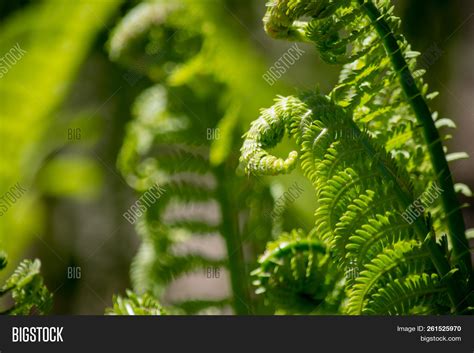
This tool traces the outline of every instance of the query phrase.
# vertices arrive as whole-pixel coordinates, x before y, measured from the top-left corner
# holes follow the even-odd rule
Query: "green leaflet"
[[[401,241],[394,244],[393,247],[388,247],[384,249],[367,264],[364,269],[356,279],[354,284],[351,289],[350,298],[347,309],[349,314],[361,314],[372,310],[376,313],[379,313],[371,307],[378,305],[376,294],[372,300],[371,296],[376,292],[383,288],[397,278],[403,278],[408,273],[422,273],[426,271],[433,271],[433,267],[430,260],[428,249],[414,240],[408,241]]]

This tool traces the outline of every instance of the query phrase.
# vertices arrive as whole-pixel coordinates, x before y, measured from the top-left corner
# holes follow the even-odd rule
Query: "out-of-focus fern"
[[[17,45],[25,51],[24,55],[1,76],[0,83],[0,94],[1,98],[0,111],[0,193],[2,197],[9,188],[18,183],[28,191],[13,207],[0,217],[0,245],[9,255],[13,262],[17,259],[27,240],[34,233],[40,233],[42,221],[42,209],[38,199],[39,192],[34,184],[34,178],[44,160],[45,155],[50,152],[50,145],[46,148],[43,140],[55,116],[54,112],[65,96],[69,85],[95,37],[113,11],[120,4],[120,0],[100,1],[63,1],[47,0],[33,3],[11,16],[1,23],[0,52],[2,56]],[[59,174],[54,178],[62,178]]]
[[[148,207],[137,223],[137,230],[142,238],[142,244],[132,267],[132,280],[136,291],[140,293],[148,292],[161,301],[170,283],[186,274],[199,273],[204,277],[207,270],[226,268],[229,274],[232,292],[229,298],[194,298],[172,302],[173,312],[200,313],[211,307],[217,308],[231,304],[236,314],[247,314],[253,311],[249,288],[248,263],[252,259],[248,255],[268,240],[271,233],[271,221],[258,219],[258,215],[272,209],[272,198],[267,188],[235,175],[238,159],[236,138],[241,132],[241,121],[249,121],[252,109],[258,110],[259,98],[265,98],[265,88],[258,78],[255,62],[259,60],[226,22],[227,14],[221,2],[181,1],[152,1],[140,4],[128,13],[114,31],[110,41],[110,56],[128,68],[158,83],[144,91],[137,99],[133,109],[134,121],[130,124],[119,159],[119,167],[132,187],[144,194],[155,185],[161,190],[158,200]],[[211,239],[219,237],[225,244],[227,255],[222,257],[186,250],[186,242],[195,239]],[[262,85],[261,95],[248,95],[250,91],[259,91],[254,86]],[[208,132],[220,134],[216,138],[208,137]],[[256,228],[257,222],[262,223],[263,228]]]
[[[21,315],[25,315],[30,314],[34,310],[39,313],[46,313],[52,308],[52,296],[44,284],[40,272],[40,260],[23,260],[14,272],[0,289],[0,298],[10,294],[14,304],[7,309],[1,309],[0,314]],[[0,252],[0,270],[4,269],[7,264],[6,256]]]
[[[327,300],[332,301],[339,296],[342,285],[347,294],[339,297],[340,311],[352,314],[395,314],[465,312],[470,301],[472,270],[463,222],[439,133],[436,128],[452,124],[444,118],[434,122],[426,103],[432,96],[418,74],[413,77],[417,53],[411,51],[405,39],[398,33],[399,19],[394,16],[389,1],[343,0],[277,0],[269,3],[264,22],[267,33],[274,37],[315,43],[323,60],[329,63],[344,64],[338,84],[328,96],[313,92],[291,97],[280,97],[274,106],[263,111],[259,119],[253,122],[242,148],[241,162],[247,174],[272,175],[290,172],[300,159],[302,169],[317,191],[318,206],[315,215],[315,226],[305,242],[322,241],[342,273],[356,269],[354,276],[340,276],[341,280],[334,286],[336,293],[328,293]],[[442,190],[441,202],[425,206],[427,212],[407,223],[403,214],[422,193],[437,184]],[[298,272],[291,272],[292,278],[301,278],[300,286],[288,280],[284,289],[297,297],[304,286],[305,274],[314,270],[310,264],[308,251],[302,248],[299,253],[287,252],[288,259],[275,261],[278,266],[293,259],[306,258]],[[265,273],[269,278],[257,281],[260,292],[267,291],[269,299],[279,296],[272,283],[282,283],[279,273],[266,271],[266,258],[264,254],[260,269],[255,273]],[[278,144],[286,133],[297,142],[299,150],[291,152],[285,160],[272,155],[266,150]],[[319,294],[320,287],[314,285],[312,293],[302,292],[306,295],[291,308],[299,313],[307,298]],[[268,249],[296,247],[301,238],[289,243],[287,236],[283,236],[279,245],[272,243]],[[451,250],[445,237],[436,238],[435,233],[448,232]],[[315,312],[321,303],[313,302]]]

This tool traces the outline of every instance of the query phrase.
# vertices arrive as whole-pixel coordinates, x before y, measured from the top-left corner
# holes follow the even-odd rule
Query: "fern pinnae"
[[[136,294],[131,291],[127,291],[125,297],[119,296],[114,296],[112,302],[113,300],[113,306],[106,309],[106,314],[109,315],[166,315],[166,312],[160,304],[149,294],[145,294],[141,296]]]
[[[387,244],[391,244],[403,239],[410,239],[414,237],[413,232],[410,232],[410,225],[402,220],[392,213],[386,212],[384,215],[378,214],[373,218],[369,219],[368,224],[365,224],[355,232],[355,234],[350,236],[346,249],[348,252],[348,256],[356,259],[358,263],[365,264],[375,254],[379,253]]]
[[[282,309],[286,312],[308,313],[325,304],[325,298],[334,286],[337,278],[332,278],[327,274],[331,269],[329,255],[323,243],[315,238],[309,237],[300,230],[293,230],[292,232],[282,234],[278,241],[269,243],[265,252],[259,260],[260,266],[251,274],[257,277],[253,284],[257,286],[257,294],[267,293],[267,300],[281,310]]]
[[[336,260],[343,265],[347,265],[350,257],[347,247],[350,239],[346,234],[355,234],[357,230],[362,228],[367,219],[372,219],[377,217],[377,210],[385,209],[396,209],[398,204],[397,198],[394,196],[385,198],[380,196],[379,193],[377,198],[375,192],[371,190],[367,190],[366,193],[363,193],[353,200],[345,212],[341,217],[334,230],[334,251]]]
[[[396,243],[392,246],[385,249],[375,257],[365,266],[365,270],[361,272],[351,290],[350,299],[347,308],[348,314],[362,314],[369,301],[368,296],[375,290],[382,287],[388,282],[407,273],[419,273],[427,271],[432,267],[429,252],[425,245],[420,245],[417,241],[401,241]]]
[[[411,275],[405,278],[396,279],[385,287],[380,289],[374,296],[374,300],[370,303],[364,311],[366,313],[392,315],[408,314],[413,309],[422,305],[431,307],[430,313],[435,313],[437,308],[434,306],[447,306],[447,300],[444,298],[446,290],[446,286],[441,283],[437,274],[429,275],[425,273],[421,275]]]
[[[356,1],[317,1],[318,6],[330,8],[326,16],[320,16],[321,12],[313,12],[309,1],[273,2],[266,16],[266,22],[286,20],[280,27],[291,29],[294,23],[300,30],[300,37],[315,43],[323,60],[332,63],[346,63],[340,77],[340,84],[329,94],[335,102],[353,111],[355,122],[367,124],[369,134],[384,143],[389,152],[391,146],[398,148],[392,153],[404,162],[411,158],[408,171],[420,175],[414,189],[403,183],[409,179],[405,176],[400,177],[400,172],[393,164],[390,158],[375,158],[374,163],[398,196],[401,208],[394,207],[402,212],[413,200],[413,190],[420,193],[433,182],[442,178],[449,190],[443,195],[444,215],[435,204],[430,210],[436,214],[438,230],[446,216],[454,251],[463,259],[460,266],[464,273],[472,273],[466,249],[468,248],[462,232],[463,224],[457,205],[448,166],[441,145],[441,140],[433,122],[425,101],[436,95],[427,93],[427,87],[420,78],[414,79],[410,71],[414,69],[418,53],[413,53],[404,39],[395,40],[394,32],[398,29],[400,21],[395,17],[388,1],[378,1],[376,7],[371,1],[360,0]],[[457,289],[457,284],[449,279],[450,264],[432,240],[428,246],[437,271],[451,282],[448,286],[452,304],[455,308],[464,296],[463,289]],[[420,241],[430,231],[422,218],[417,218],[414,225]],[[397,133],[396,126],[401,124],[404,128],[403,135],[398,134],[399,139],[384,137],[383,130],[387,127]],[[320,209],[316,211],[319,231],[328,226],[325,220],[328,212]],[[379,154],[366,140],[363,144],[369,154]],[[341,34],[341,29],[344,25],[349,29],[345,38]],[[296,22],[303,16],[311,17],[306,23]],[[281,9],[286,9],[285,16],[281,14]],[[324,168],[317,171],[324,175]],[[318,174],[312,170],[311,177]],[[345,237],[338,234],[338,240]],[[268,31],[271,36],[276,32]],[[287,39],[294,40],[289,34]],[[434,173],[430,169],[432,164]]]

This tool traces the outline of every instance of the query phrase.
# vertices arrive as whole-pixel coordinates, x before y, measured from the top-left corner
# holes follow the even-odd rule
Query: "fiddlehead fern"
[[[346,286],[348,301],[345,311],[352,314],[373,313],[399,314],[462,311],[466,308],[466,293],[470,293],[472,270],[463,222],[437,127],[453,124],[447,119],[434,122],[426,102],[437,94],[428,94],[427,85],[423,83],[420,72],[412,73],[416,66],[416,54],[398,32],[400,20],[395,17],[389,1],[345,0],[277,0],[269,3],[264,22],[267,33],[275,38],[315,43],[322,60],[332,64],[343,64],[339,82],[327,98],[312,94],[300,97],[279,98],[276,104],[266,111],[252,124],[242,148],[241,161],[249,174],[275,174],[286,172],[295,167],[295,156],[299,152],[302,169],[312,182],[317,194],[318,207],[315,213],[315,237],[323,239],[342,269],[355,265],[360,272],[355,280],[349,279]],[[438,183],[441,189],[442,208],[437,201],[425,206],[418,214],[428,210],[433,218],[407,216],[406,211],[415,201],[416,197]],[[285,132],[295,139],[300,148],[284,160],[270,155],[265,149],[278,143]],[[437,244],[433,233],[448,230],[454,255],[450,263],[446,243]]]
[[[264,22],[267,33],[276,38],[310,42],[315,44],[322,59],[330,64],[343,64],[339,82],[326,100],[290,97],[281,99],[252,125],[244,143],[241,160],[249,173],[266,174],[286,172],[295,166],[296,151],[287,160],[277,159],[264,150],[278,143],[285,131],[298,142],[302,169],[316,189],[319,206],[316,211],[315,233],[326,242],[335,259],[343,268],[354,263],[362,271],[355,281],[348,280],[347,293],[349,300],[345,310],[350,314],[373,313],[398,314],[455,311],[464,311],[472,283],[472,267],[462,219],[447,161],[437,128],[454,124],[449,120],[436,120],[437,114],[430,114],[426,101],[435,97],[437,93],[430,93],[421,78],[422,72],[411,73],[416,69],[416,57],[420,54],[413,51],[398,31],[400,20],[394,16],[389,1],[344,0],[292,1],[277,0],[269,3]],[[417,201],[414,197],[440,184],[442,205],[435,201],[423,207],[422,211],[428,210],[433,218],[407,217],[406,210]],[[436,243],[430,219],[437,233],[448,230],[453,251],[449,264],[447,248]],[[446,294],[450,299],[450,310],[446,304]],[[396,166],[403,164],[405,171]],[[264,140],[268,136],[277,138]]]
[[[352,111],[356,122],[380,142],[413,177],[412,181],[416,195],[420,195],[436,184],[443,190],[439,200],[425,207],[433,214],[435,231],[448,233],[453,251],[453,261],[461,270],[465,276],[472,276],[469,248],[465,236],[465,229],[447,161],[452,159],[445,156],[442,143],[447,137],[441,137],[437,128],[454,124],[448,119],[437,119],[437,114],[431,113],[426,102],[436,97],[437,93],[428,93],[428,87],[422,80],[423,70],[417,70],[416,57],[420,54],[411,50],[406,40],[399,32],[400,20],[393,15],[393,7],[388,0],[369,1],[365,0],[325,0],[311,1],[307,0],[281,1],[271,1],[264,20],[267,33],[277,38],[307,41],[315,44],[322,59],[328,63],[345,64],[341,72],[339,83],[330,94],[334,101]]]
[[[278,241],[269,243],[266,251],[259,261],[260,267],[251,273],[258,278],[253,282],[257,287],[257,294],[268,293],[267,299],[278,308],[292,312],[306,313],[314,311],[325,304],[326,298],[335,285],[336,277],[328,276],[331,269],[331,260],[323,243],[315,239],[308,238],[300,229],[287,234],[282,234]],[[331,271],[331,275],[336,274]]]
[[[354,122],[350,111],[339,106],[330,98],[312,92],[298,97],[279,98],[274,106],[262,112],[261,116],[252,124],[242,148],[241,160],[247,173],[271,175],[286,172],[282,160],[270,155],[263,148],[277,144],[286,131],[298,144],[302,169],[315,188],[319,206],[315,213],[316,225],[310,239],[321,239],[325,242],[335,261],[340,263],[342,270],[355,265],[361,272],[355,280],[349,281],[346,287],[349,302],[345,310],[350,314],[372,313],[382,308],[377,306],[383,301],[385,313],[408,313],[423,309],[433,312],[437,309],[449,307],[448,292],[453,308],[462,301],[462,293],[450,279],[452,275],[444,253],[446,249],[437,244],[431,233],[428,219],[419,218],[412,226],[401,217],[404,211],[414,200],[413,187],[407,174],[397,166],[393,158],[365,131],[361,131]],[[390,303],[390,298],[397,298],[397,293],[408,300],[397,303]],[[269,136],[277,136],[272,142],[265,139]],[[412,289],[414,293],[408,297],[403,295]],[[424,254],[416,257],[410,252]],[[437,271],[444,277],[440,281]],[[300,309],[295,305],[294,310]]]

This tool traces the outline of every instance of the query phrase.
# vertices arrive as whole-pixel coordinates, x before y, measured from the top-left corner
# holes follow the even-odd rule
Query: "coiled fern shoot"
[[[428,108],[427,101],[434,97],[416,70],[416,55],[399,32],[400,20],[393,15],[393,8],[388,0],[277,0],[269,2],[264,21],[266,32],[274,38],[314,43],[324,62],[343,65],[338,84],[328,95],[313,92],[287,97],[279,97],[271,108],[263,110],[259,118],[252,123],[241,149],[241,165],[248,175],[274,175],[291,172],[298,162],[315,189],[318,203],[315,213],[315,226],[308,236],[289,237],[285,233],[276,243],[272,242],[260,261],[260,268],[254,272],[259,293],[265,293],[267,299],[285,313],[326,312],[327,308],[350,314],[421,314],[466,313],[472,310],[473,273],[464,225],[447,161],[453,157],[445,154],[438,128],[452,125],[452,121],[437,118]],[[407,218],[406,213],[422,194],[434,187],[441,189],[440,201],[425,206],[423,214],[418,217]],[[278,144],[286,133],[299,147],[285,158],[276,157],[267,151]],[[328,266],[323,254],[330,254],[332,266]],[[356,276],[346,275],[356,267]],[[282,295],[292,299],[281,301]],[[337,281],[328,281],[328,275]]]

